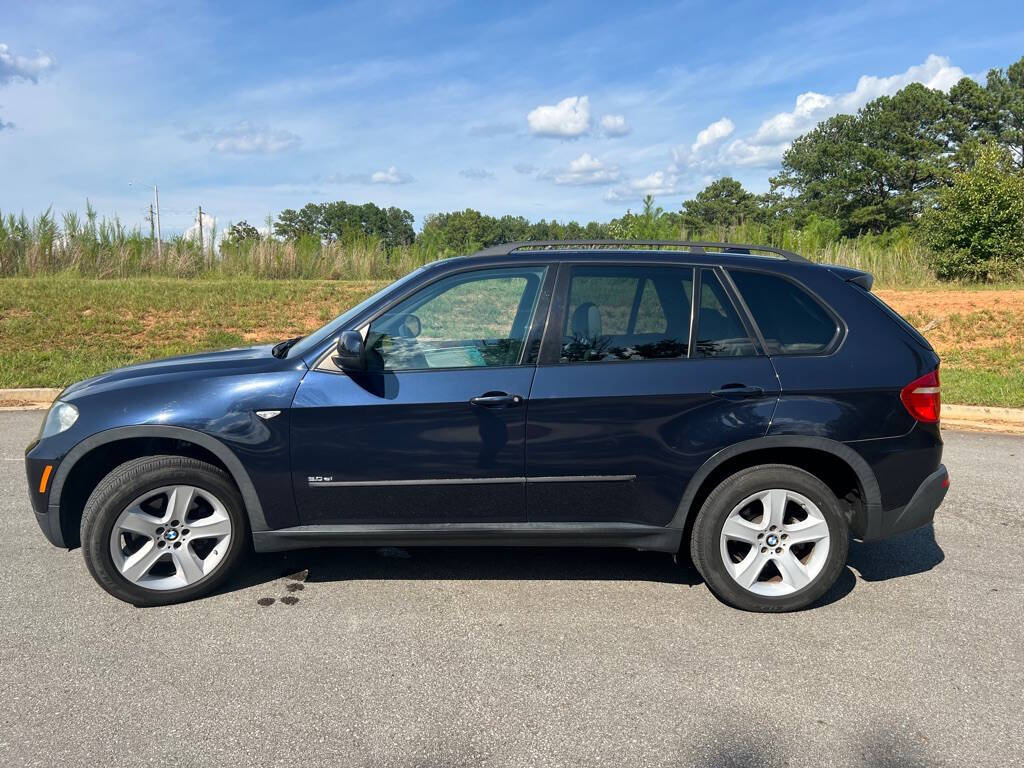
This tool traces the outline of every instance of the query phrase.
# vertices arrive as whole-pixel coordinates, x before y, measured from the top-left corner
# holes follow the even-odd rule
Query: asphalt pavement
[[[761,765],[852,766],[1024,765],[1024,438],[952,432],[944,434],[952,487],[934,525],[886,542],[852,545],[848,569],[822,604],[802,613],[777,616],[742,613],[718,603],[691,568],[663,554],[625,551],[484,549],[324,550],[255,556],[219,594],[186,605],[141,610],[116,601],[91,581],[79,551],[56,550],[42,538],[29,506],[21,453],[44,415],[37,412],[0,412],[0,765],[5,766],[611,766]]]

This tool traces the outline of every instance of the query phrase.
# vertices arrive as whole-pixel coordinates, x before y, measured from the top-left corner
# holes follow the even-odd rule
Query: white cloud
[[[588,132],[590,128],[590,111],[589,98],[586,96],[565,98],[557,104],[540,106],[531,111],[527,116],[530,132],[537,136],[563,138],[576,138]]]
[[[208,142],[212,151],[229,154],[273,154],[297,148],[302,142],[301,137],[287,130],[275,130],[246,121],[242,121],[231,127],[217,130],[193,131],[184,134],[183,138],[189,141],[203,141]]]
[[[459,175],[467,179],[478,180],[492,179],[496,176],[492,171],[482,168],[468,168],[459,171]]]
[[[724,117],[710,124],[704,129],[698,133],[696,140],[691,147],[691,152],[696,154],[703,149],[716,143],[732,134],[735,127],[733,122],[728,117]]]
[[[720,169],[724,167],[769,168],[776,166],[794,139],[812,129],[821,121],[840,113],[854,113],[869,102],[881,96],[893,94],[912,83],[921,83],[930,88],[947,90],[966,75],[961,68],[952,65],[948,58],[932,54],[921,64],[910,67],[902,73],[886,77],[862,75],[853,90],[832,95],[810,91],[797,95],[793,110],[778,113],[762,121],[753,135],[722,142],[734,132],[734,125],[728,118],[722,118],[698,133],[696,140],[689,148],[681,147],[673,150],[673,164],[669,171],[677,171],[683,168],[702,170]]]
[[[373,184],[386,184],[397,185],[410,183],[415,180],[411,175],[400,170],[396,166],[392,165],[385,170],[381,170],[371,173],[333,173],[324,177],[316,177],[315,181],[321,181],[331,184],[358,184],[362,185]]]
[[[585,152],[570,162],[566,168],[560,169],[550,169],[539,175],[543,178],[552,180],[557,184],[575,186],[593,185],[609,183],[617,181],[621,175],[618,167],[605,165],[602,161]]]
[[[742,139],[736,139],[722,147],[715,161],[718,165],[726,165],[763,168],[776,166],[790,145],[788,141],[775,144],[760,144]]]
[[[609,188],[602,198],[607,202],[637,201],[649,194],[655,196],[673,195],[678,193],[679,176],[671,170],[666,171],[655,171],[642,178],[630,180],[628,183]]]
[[[813,92],[798,94],[794,111],[780,113],[762,122],[753,140],[760,143],[767,143],[791,140],[815,125],[818,121],[814,115],[820,114],[834,103],[834,98],[825,95]]]
[[[632,129],[623,115],[606,114],[600,119],[600,126],[604,135],[610,137],[619,137],[624,136],[630,133]]]
[[[671,172],[659,171],[655,171],[642,178],[631,181],[629,185],[630,189],[644,194],[661,195],[674,194],[676,190],[677,176]]]
[[[39,53],[34,57],[28,57],[12,54],[8,45],[0,43],[0,87],[16,80],[38,83],[40,75],[56,67],[56,62],[51,56]],[[0,118],[0,130],[13,129],[15,125]]]
[[[374,172],[370,177],[370,182],[376,184],[381,184],[396,185],[409,183],[414,180],[412,176],[407,173],[400,171],[396,166],[392,165],[385,170]]]
[[[610,203],[618,203],[627,200],[631,200],[640,199],[637,195],[627,188],[619,187],[612,187],[607,190],[602,197],[603,200]]]
[[[224,234],[223,232],[216,232],[216,218],[210,214],[204,212],[202,215],[202,222],[203,248],[209,248],[214,237],[216,236],[218,240],[222,238]],[[184,239],[198,242],[199,238],[199,217],[197,216],[194,224],[184,232]]]
[[[0,85],[7,83],[15,79],[20,79],[37,82],[40,75],[52,69],[57,65],[53,57],[40,53],[33,57],[25,57],[12,54],[8,45],[0,43]]]
[[[959,67],[953,66],[948,57],[930,54],[923,64],[909,67],[905,72],[888,77],[862,76],[853,92],[840,97],[842,111],[851,111],[882,95],[892,94],[912,83],[921,83],[929,88],[947,91],[967,74]]]
[[[953,66],[948,58],[933,54],[928,56],[924,63],[910,67],[902,73],[886,77],[864,75],[859,78],[854,90],[831,96],[814,92],[798,94],[793,111],[779,113],[763,122],[751,140],[758,144],[770,144],[790,141],[811,129],[820,121],[841,113],[853,113],[871,101],[883,95],[891,95],[912,83],[921,83],[930,88],[946,91],[967,74],[959,67]]]

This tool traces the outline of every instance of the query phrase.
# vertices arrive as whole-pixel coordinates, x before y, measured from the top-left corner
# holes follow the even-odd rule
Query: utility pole
[[[200,254],[204,253],[203,225],[202,216],[202,210],[201,205],[198,208],[198,215],[199,237],[199,246]]]
[[[150,225],[151,232],[150,237],[151,242],[155,240],[155,230],[154,207],[152,203],[149,206],[149,213],[147,219]]]
[[[158,260],[162,260],[161,245],[162,236],[160,223],[159,200],[158,187],[154,184],[155,206],[155,215],[157,240],[156,240]]]

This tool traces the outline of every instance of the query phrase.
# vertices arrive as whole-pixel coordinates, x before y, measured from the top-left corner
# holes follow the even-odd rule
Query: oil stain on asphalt
[[[285,591],[289,593],[279,598],[266,596],[256,600],[257,604],[263,607],[268,607],[272,605],[276,602],[290,606],[298,604],[301,600],[294,594],[305,589],[305,581],[308,576],[308,569],[282,576],[286,580]]]

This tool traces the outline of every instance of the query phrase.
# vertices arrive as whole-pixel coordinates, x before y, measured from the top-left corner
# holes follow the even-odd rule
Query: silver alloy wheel
[[[139,496],[124,509],[115,522],[110,537],[110,551],[114,564],[122,576],[137,586],[154,590],[171,590],[193,585],[213,572],[227,554],[233,533],[231,519],[223,503],[208,490],[188,485],[175,485],[158,488]]]
[[[785,489],[769,489],[751,495],[735,506],[726,519],[721,532],[720,547],[723,562],[731,577],[744,589],[764,596],[784,596],[808,586],[821,572],[827,561],[830,542],[828,525],[820,509],[806,497],[794,491]]]

